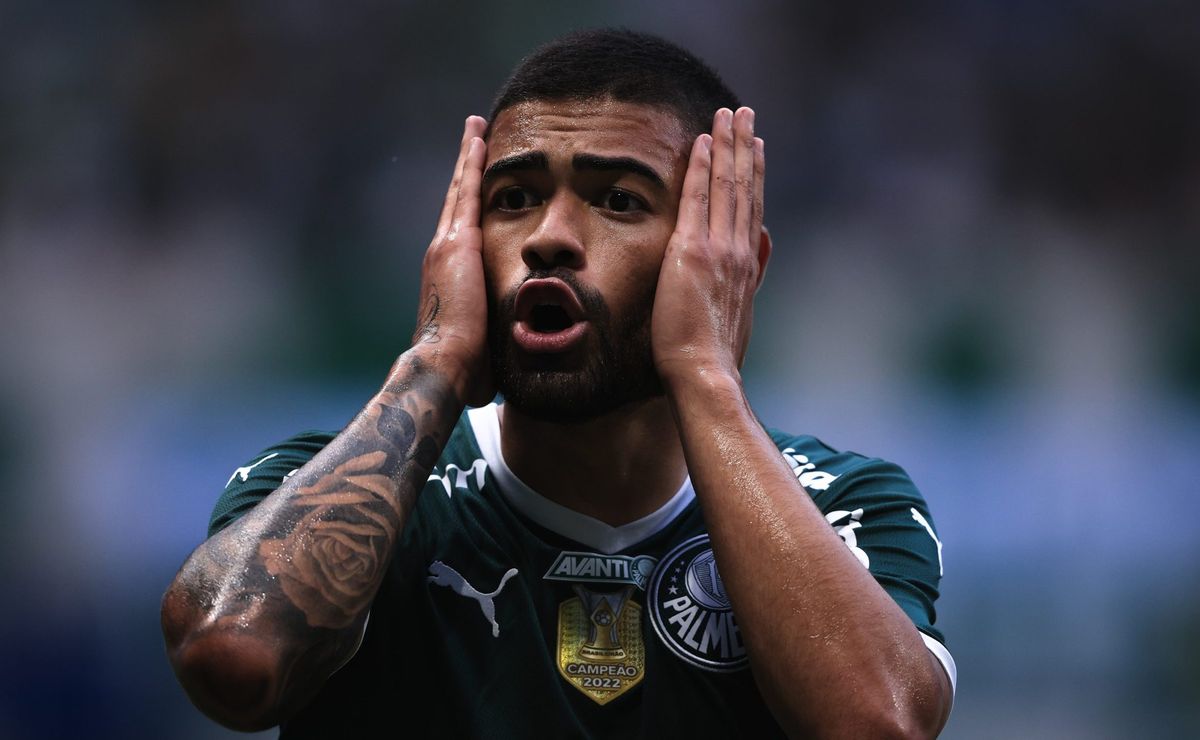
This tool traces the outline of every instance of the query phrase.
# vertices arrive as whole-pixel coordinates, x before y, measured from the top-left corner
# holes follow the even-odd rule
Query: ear
[[[761,287],[766,271],[767,266],[772,250],[772,241],[767,227],[765,225],[761,227],[761,231],[757,257],[759,269],[756,288]]]

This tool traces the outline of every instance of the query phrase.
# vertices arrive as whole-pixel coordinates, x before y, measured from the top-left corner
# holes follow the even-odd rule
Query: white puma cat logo
[[[237,468],[227,481],[226,488],[230,485],[236,477],[240,477],[242,482],[246,482],[251,471],[258,466],[280,454],[276,452],[268,455],[258,461],[247,466]]]
[[[456,570],[440,561],[433,561],[429,567],[430,575],[427,580],[437,585],[447,587],[459,595],[476,600],[479,604],[484,616],[491,623],[493,637],[498,637],[500,628],[495,618],[495,609],[494,598],[500,593],[507,581],[518,573],[517,568],[511,568],[503,575],[497,588],[491,593],[482,593],[469,584]]]

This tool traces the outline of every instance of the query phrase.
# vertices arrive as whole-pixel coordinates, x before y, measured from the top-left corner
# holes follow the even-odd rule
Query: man
[[[418,330],[379,391],[339,434],[306,433],[265,451],[234,473],[215,511],[209,539],[188,559],[163,599],[163,626],[172,664],[197,707],[231,728],[258,729],[280,724],[283,737],[415,736],[548,737],[929,737],[941,730],[951,703],[954,667],[933,624],[941,550],[924,503],[902,470],[885,462],[829,449],[814,438],[763,430],[744,397],[739,372],[750,334],[752,302],[772,247],[762,223],[764,147],[753,132],[754,116],[701,61],[660,39],[620,30],[569,35],[525,59],[501,92],[490,121],[468,117],[450,188],[423,265]]]

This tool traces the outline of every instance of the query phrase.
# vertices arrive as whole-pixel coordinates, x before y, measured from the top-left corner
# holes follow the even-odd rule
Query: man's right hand
[[[485,155],[483,118],[468,117],[457,163],[435,236],[424,259],[419,323],[412,348],[398,358],[384,386],[334,439],[250,511],[196,548],[176,576],[163,599],[162,622],[168,654],[180,681],[196,705],[217,721],[239,730],[262,730],[292,716],[320,690],[328,676],[350,659],[362,638],[367,616],[413,507],[466,403],[490,401],[487,343],[487,308],[481,251],[480,188]]]
[[[487,304],[482,257],[481,208],[481,184],[487,148],[482,138],[487,126],[486,119],[471,115],[466,120],[455,170],[447,192],[434,237],[424,257],[417,327],[413,337],[413,347],[429,350],[429,354],[421,353],[452,380],[461,401],[474,405],[486,404],[493,396],[488,360],[487,335]]]

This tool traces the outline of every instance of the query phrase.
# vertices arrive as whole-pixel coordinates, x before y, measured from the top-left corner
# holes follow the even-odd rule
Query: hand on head
[[[486,119],[470,115],[466,120],[455,169],[443,205],[435,234],[423,260],[420,303],[413,345],[429,345],[435,349],[433,355],[455,379],[462,400],[473,405],[483,405],[494,395],[487,366],[487,309],[482,257],[480,189],[487,147],[482,138],[487,126]]]
[[[693,144],[682,191],[676,228],[665,251],[655,302],[651,336],[656,366],[665,385],[703,371],[737,375],[748,346],[752,323],[752,302],[770,254],[770,239],[763,226],[764,141],[754,136],[754,111],[744,107],[734,112],[724,107],[714,114],[712,134],[701,134]]]

